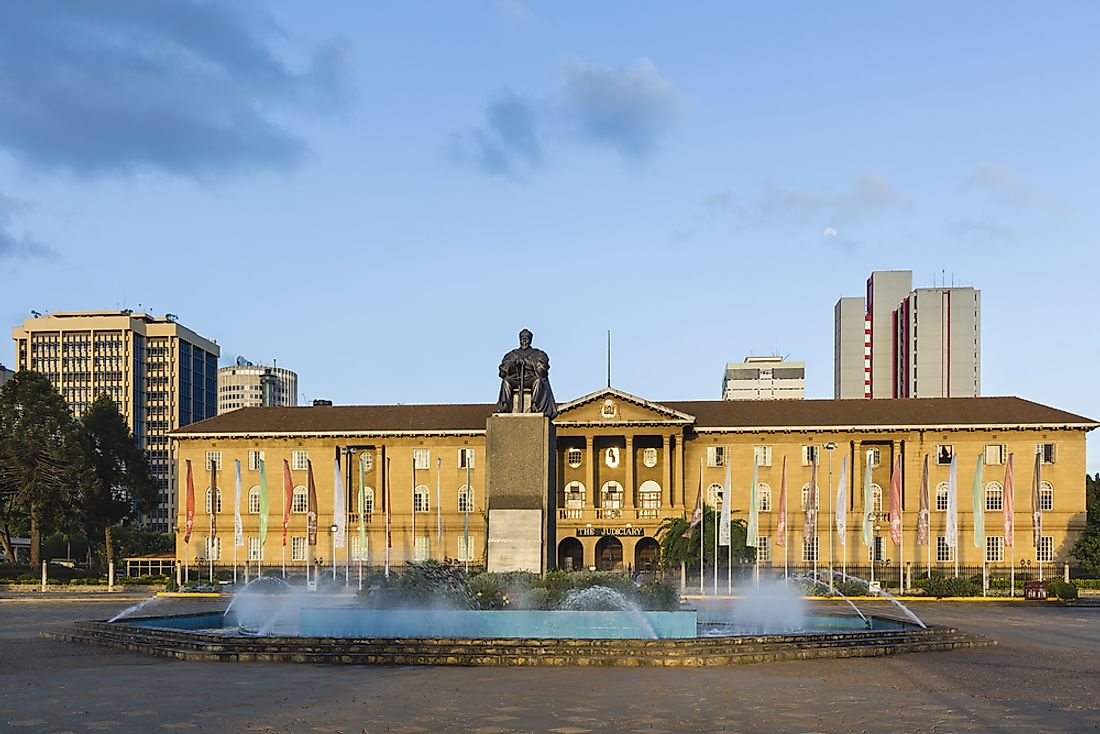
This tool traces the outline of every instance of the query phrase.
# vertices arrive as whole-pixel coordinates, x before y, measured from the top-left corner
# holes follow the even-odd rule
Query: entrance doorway
[[[557,566],[559,570],[568,571],[574,571],[583,570],[584,566],[583,544],[575,537],[567,537],[561,541],[559,545]]]
[[[621,570],[623,566],[623,549],[621,541],[612,536],[604,536],[596,543],[596,555],[597,569],[600,571],[614,571]]]
[[[634,564],[635,570],[641,573],[651,573],[656,572],[660,557],[660,545],[654,538],[648,537],[640,538],[635,547],[635,555]]]

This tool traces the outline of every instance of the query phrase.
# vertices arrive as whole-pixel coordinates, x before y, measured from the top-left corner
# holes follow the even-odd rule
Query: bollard
[[[983,588],[982,595],[984,598],[987,594],[989,577],[988,579],[988,564],[983,563]]]
[[[1064,582],[1069,583],[1070,581],[1070,571],[1068,562],[1064,564],[1063,577]]]
[[[108,565],[108,590],[113,592],[115,583],[115,565],[113,561],[110,561]]]
[[[41,591],[44,592],[47,590],[47,561],[43,559],[41,569]]]
[[[175,575],[177,588],[182,587],[182,564],[178,561],[176,561]]]

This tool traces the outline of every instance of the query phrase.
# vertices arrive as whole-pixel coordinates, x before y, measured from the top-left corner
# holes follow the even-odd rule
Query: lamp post
[[[833,474],[832,475],[833,459],[833,452],[836,447],[835,442],[828,442],[823,446],[829,453],[829,461],[827,493],[829,500],[829,510],[830,523],[828,527],[829,569],[829,583],[830,593],[834,592],[834,581],[833,577],[834,573],[833,552],[833,528],[835,524],[832,490]]]
[[[331,561],[332,567],[332,576],[334,583],[336,579],[336,535],[338,528],[337,524],[333,523],[330,527],[330,531],[332,539],[332,557]]]

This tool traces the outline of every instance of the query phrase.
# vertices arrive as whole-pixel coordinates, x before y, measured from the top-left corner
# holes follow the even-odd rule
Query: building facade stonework
[[[783,459],[787,465],[787,550],[792,564],[805,560],[803,510],[816,458],[819,499],[817,555],[825,564],[842,462],[847,461],[845,544],[832,534],[834,565],[865,566],[874,552],[878,563],[907,561],[922,573],[927,563],[946,572],[955,565],[1009,564],[1001,523],[1006,460],[1015,457],[1015,562],[1063,563],[1085,524],[1085,434],[1099,424],[1090,419],[1014,397],[888,400],[715,401],[654,402],[610,388],[558,405],[555,484],[550,503],[556,519],[553,556],[561,569],[649,570],[659,562],[659,527],[667,517],[690,517],[698,495],[716,509],[725,499],[723,485],[729,464],[733,518],[747,519],[751,480],[756,466],[759,509],[758,554],[763,565],[784,565],[775,543]],[[187,548],[183,543],[184,511],[178,515],[177,557],[230,563],[233,557],[234,461],[242,462],[241,513],[245,545],[236,549],[237,563],[279,564],[302,566],[319,557],[331,562],[335,456],[341,461],[343,502],[347,510],[347,543],[336,551],[336,561],[381,566],[387,553],[386,516],[390,515],[389,561],[395,565],[429,558],[484,563],[486,554],[485,427],[494,404],[245,408],[174,431],[180,462],[191,461],[196,497],[193,535]],[[958,465],[959,539],[955,549],[944,547],[946,516],[943,492],[953,455]],[[902,468],[903,539],[900,548],[887,538],[891,470],[897,458]],[[1043,535],[1038,552],[1031,541],[1030,473],[1038,451],[1042,471]],[[974,547],[971,490],[979,455],[983,456],[986,544]],[[927,455],[931,498],[930,547],[916,544],[921,472]],[[306,550],[306,493],[310,465],[318,489],[320,538],[317,547]],[[874,489],[875,539],[872,546],[862,545],[863,477],[869,462]],[[267,541],[259,546],[259,461],[263,459],[270,489]],[[282,537],[284,461],[291,474],[291,501],[286,546]],[[360,485],[366,500],[362,517],[366,544],[358,544]],[[210,505],[215,511],[215,541],[209,541]],[[216,491],[210,491],[210,466],[218,466]],[[181,470],[177,506],[183,509],[185,487]]]

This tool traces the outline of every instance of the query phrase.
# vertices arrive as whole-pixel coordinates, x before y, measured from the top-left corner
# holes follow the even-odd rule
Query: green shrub
[[[931,578],[925,578],[923,586],[925,594],[939,598],[946,597],[965,597],[982,595],[982,586],[980,580],[976,581],[972,579],[963,577],[955,578],[950,578],[934,573]]]
[[[173,578],[170,578],[165,585],[165,591],[170,592],[175,592],[179,591],[179,586]]]
[[[638,588],[638,604],[643,610],[660,611],[674,611],[678,609],[680,604],[680,591],[678,585],[662,580],[655,580],[644,584]]]
[[[1075,579],[1073,583],[1075,584],[1077,589],[1092,590],[1100,590],[1100,579],[1091,579]]]
[[[1078,590],[1074,583],[1071,583],[1060,580],[1052,580],[1048,582],[1048,589],[1050,594],[1060,600],[1066,601],[1078,599]]]

